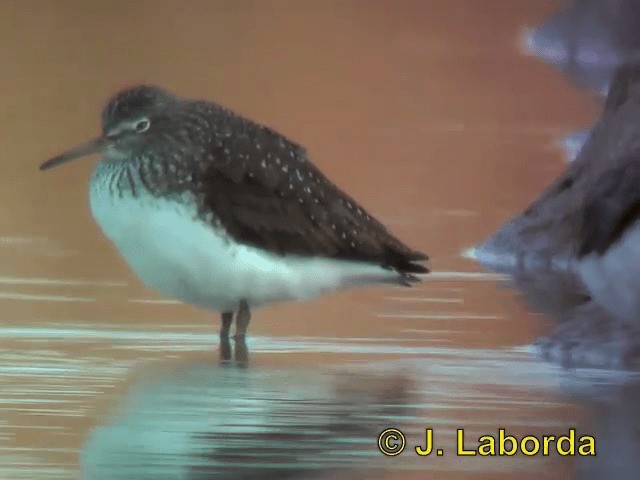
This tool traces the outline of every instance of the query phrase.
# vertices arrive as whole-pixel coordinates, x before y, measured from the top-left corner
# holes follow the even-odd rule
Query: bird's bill
[[[40,170],[46,170],[63,164],[76,159],[86,156],[101,152],[105,148],[108,143],[107,139],[103,137],[98,137],[85,144],[67,151],[46,161],[39,166]]]

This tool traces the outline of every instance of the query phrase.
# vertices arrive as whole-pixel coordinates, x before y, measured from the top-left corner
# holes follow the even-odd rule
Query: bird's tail
[[[387,263],[383,266],[395,270],[399,275],[397,282],[401,285],[409,287],[413,284],[422,280],[421,276],[428,274],[430,271],[426,265],[422,264],[430,258],[425,254],[417,251],[400,252],[391,250],[387,252]]]

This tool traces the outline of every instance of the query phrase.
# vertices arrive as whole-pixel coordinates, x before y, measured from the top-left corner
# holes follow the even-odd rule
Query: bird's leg
[[[219,360],[221,364],[230,364],[232,357],[232,349],[230,341],[228,336],[226,337],[221,337],[220,341],[219,354]]]
[[[220,333],[220,338],[229,337],[230,329],[231,325],[233,321],[233,312],[224,312],[221,314],[222,322]]]
[[[222,315],[222,323],[220,333],[220,352],[219,357],[221,363],[229,363],[231,360],[231,345],[229,339],[229,333],[231,324],[233,320],[233,312],[223,312]]]
[[[249,306],[246,300],[241,300],[238,313],[236,319],[235,340],[244,339],[246,335],[246,331],[250,321],[251,315]]]

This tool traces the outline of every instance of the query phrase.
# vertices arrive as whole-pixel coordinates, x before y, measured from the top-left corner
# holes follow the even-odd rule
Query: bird
[[[46,170],[91,154],[102,155],[89,181],[89,205],[93,218],[142,282],[166,296],[221,315],[220,339],[228,339],[235,314],[235,338],[244,340],[253,308],[281,302],[308,300],[324,293],[350,287],[383,284],[410,286],[427,274],[427,255],[404,244],[345,192],[333,183],[311,162],[305,148],[267,126],[252,121],[219,104],[203,100],[182,97],[156,85],[137,85],[117,92],[102,110],[102,134],[82,146],[73,148],[42,163],[39,170]]]

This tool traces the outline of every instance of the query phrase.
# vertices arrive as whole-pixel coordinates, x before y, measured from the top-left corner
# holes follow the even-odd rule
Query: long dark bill
[[[85,144],[67,151],[44,162],[39,168],[41,171],[49,169],[79,158],[97,153],[103,150],[109,142],[105,137],[98,137]]]

